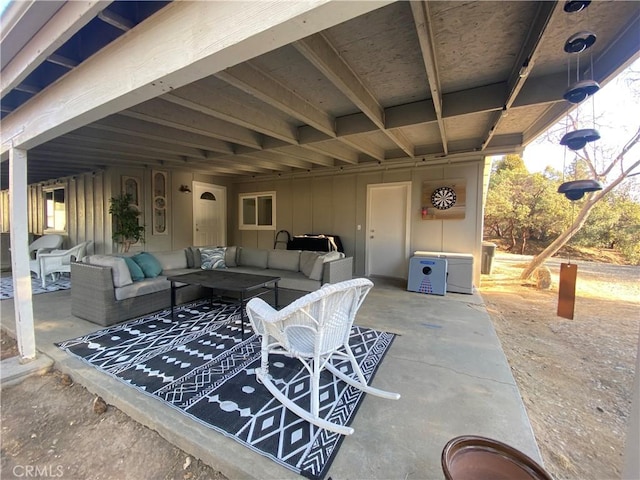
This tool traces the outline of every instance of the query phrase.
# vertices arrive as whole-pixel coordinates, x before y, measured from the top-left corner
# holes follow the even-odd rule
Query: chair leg
[[[349,346],[345,344],[345,350],[347,351],[347,355],[358,378],[357,380],[345,374],[339,370],[329,361],[325,366],[329,371],[342,380],[346,382],[346,383],[359,389],[366,393],[388,399],[396,400],[400,398],[400,394],[386,391],[369,386]]]

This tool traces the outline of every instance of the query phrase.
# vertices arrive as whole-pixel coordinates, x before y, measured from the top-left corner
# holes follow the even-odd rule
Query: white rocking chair
[[[319,416],[320,398],[320,373],[325,368],[348,384],[368,393],[388,399],[400,399],[400,394],[383,391],[369,386],[348,344],[351,328],[358,310],[374,283],[366,279],[353,279],[334,284],[326,284],[320,289],[302,297],[280,311],[274,309],[264,301],[258,298],[251,299],[246,306],[247,314],[256,333],[262,337],[261,358],[261,367],[256,370],[257,379],[287,408],[305,420],[322,428],[348,436],[354,432],[353,428],[331,422]],[[278,389],[269,373],[269,354],[280,354],[299,359],[311,376],[311,411],[307,411],[296,404]],[[332,363],[333,357],[349,360],[357,378],[353,378],[338,370]]]
[[[49,253],[44,253],[39,255],[40,269],[40,275],[42,283],[42,287],[46,288],[46,276],[50,274],[54,282],[59,273],[67,272],[71,272],[71,265],[72,261],[79,260],[86,256],[87,248],[94,242],[90,241],[85,241],[67,250],[55,250]]]

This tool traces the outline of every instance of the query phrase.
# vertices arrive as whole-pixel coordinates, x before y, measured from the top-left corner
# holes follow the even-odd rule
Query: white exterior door
[[[407,182],[369,185],[367,195],[366,275],[374,275],[398,278],[407,278],[409,251],[409,212],[411,184]]]
[[[198,182],[193,182],[193,198],[194,246],[226,246],[226,187]]]

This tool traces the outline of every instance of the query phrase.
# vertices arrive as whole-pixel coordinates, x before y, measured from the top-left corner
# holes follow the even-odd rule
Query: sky
[[[612,148],[617,154],[637,130],[640,123],[640,94],[634,96],[624,78],[627,71],[632,70],[639,73],[634,76],[639,79],[637,83],[640,83],[640,58],[624,72],[600,89],[597,93],[580,104],[579,119],[583,119],[579,128],[593,128],[592,110],[598,119],[595,127],[601,135],[600,141],[592,142]],[[556,143],[542,139],[543,134],[525,148],[523,155],[524,162],[530,172],[543,171],[548,165],[562,172],[563,164],[570,165],[574,158],[573,152]],[[637,146],[627,158],[634,159],[640,154],[640,146]],[[565,122],[562,118],[559,123],[564,127]],[[596,158],[603,155],[596,153]],[[600,158],[600,163],[607,160]],[[636,92],[640,91],[636,86]]]

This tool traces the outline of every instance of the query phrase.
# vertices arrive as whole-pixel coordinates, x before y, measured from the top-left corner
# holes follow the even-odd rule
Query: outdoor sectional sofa
[[[171,303],[169,276],[192,272],[198,269],[212,267],[203,259],[214,250],[220,253],[220,247],[189,247],[184,249],[167,252],[150,252],[161,268],[158,276],[139,278],[139,274],[128,266],[132,259],[139,261],[143,256],[130,254],[91,255],[71,265],[71,311],[73,315],[103,326],[107,326],[169,307]],[[338,252],[315,252],[275,249],[271,250],[232,246],[224,248],[222,261],[215,266],[229,269],[229,271],[281,277],[278,288],[307,292],[314,291],[326,283],[335,283],[352,278],[352,258]],[[188,285],[176,290],[176,303],[180,304],[207,296],[209,291],[197,285]]]

